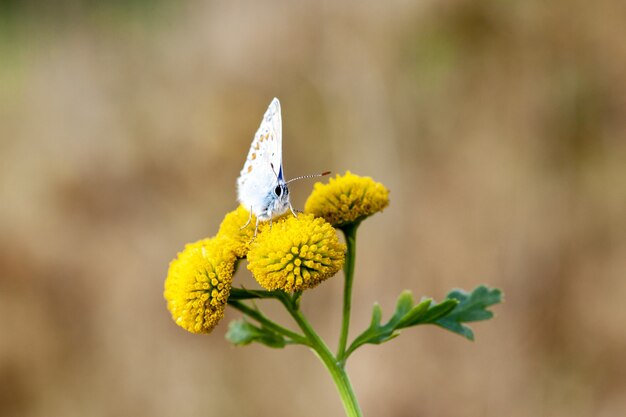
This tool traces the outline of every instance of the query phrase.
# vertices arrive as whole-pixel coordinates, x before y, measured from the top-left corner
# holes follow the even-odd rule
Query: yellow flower
[[[226,246],[220,238],[210,238],[186,245],[183,251],[171,262],[165,284],[164,296],[167,301],[168,308],[176,324],[193,333],[209,333],[224,315],[225,308],[230,292],[236,257]]]
[[[331,178],[328,184],[316,183],[312,192],[305,205],[305,212],[313,214],[317,217],[321,217],[336,227],[342,228],[351,224],[358,223],[367,217],[384,209],[389,203],[389,192],[387,188],[369,177],[361,177],[348,172],[343,176],[337,175],[335,179]]]
[[[252,215],[251,219],[248,210],[240,205],[237,209],[227,214],[221,224],[218,233],[218,237],[223,238],[226,245],[228,245],[229,249],[234,252],[238,259],[246,256],[250,248],[250,245],[253,240],[256,224],[256,216]],[[269,222],[259,222],[257,234],[269,226]],[[250,218],[250,222],[245,228],[241,229],[248,221]]]
[[[218,232],[218,236],[226,239],[230,248],[239,259],[245,257],[249,249],[250,243],[253,239],[256,217],[253,215],[248,226],[241,229],[248,221],[250,214],[243,206],[239,206],[236,210],[232,211],[225,216],[221,224]]]
[[[290,216],[274,223],[273,228],[265,230],[257,236],[248,254],[248,268],[262,287],[268,290],[275,290],[280,289],[288,292],[299,291],[314,287],[326,279],[336,274],[343,265],[345,257],[345,245],[339,243],[335,229],[322,219],[310,215],[302,214],[297,217]]]

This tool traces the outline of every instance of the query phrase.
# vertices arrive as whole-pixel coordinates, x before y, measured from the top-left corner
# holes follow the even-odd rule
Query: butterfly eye
[[[274,193],[279,197],[280,197],[282,192],[282,188],[280,186],[276,186],[275,190],[274,188]]]

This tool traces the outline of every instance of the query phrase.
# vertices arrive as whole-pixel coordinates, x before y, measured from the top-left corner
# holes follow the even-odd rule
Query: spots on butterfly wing
[[[252,170],[253,166],[251,165],[249,165],[247,171],[249,174]]]
[[[258,142],[257,142],[255,146],[254,145],[254,150],[259,150],[260,148],[260,146]]]
[[[251,160],[255,160],[256,158],[256,153],[253,153],[251,156]]]

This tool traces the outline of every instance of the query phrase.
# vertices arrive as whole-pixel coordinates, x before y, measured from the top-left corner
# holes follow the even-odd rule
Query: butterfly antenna
[[[278,182],[279,178],[275,170],[273,163],[270,163],[271,168],[276,177],[276,178]]]
[[[288,184],[294,181],[300,180],[303,179],[319,177],[328,175],[332,172],[328,171],[326,171],[318,174],[306,175],[293,178],[290,180],[285,183]]]

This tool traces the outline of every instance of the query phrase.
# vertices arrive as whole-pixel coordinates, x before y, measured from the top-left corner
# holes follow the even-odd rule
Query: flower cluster
[[[388,190],[368,177],[359,177],[348,172],[343,176],[338,176],[327,185],[317,184],[305,207],[306,214],[295,217],[289,213],[273,220],[272,225],[261,221],[254,239],[256,219],[242,205],[226,215],[216,236],[190,244],[171,262],[165,284],[164,296],[174,321],[183,328],[194,333],[209,333],[223,316],[230,292],[236,261],[247,257],[249,269],[260,286],[269,291],[279,290],[293,292],[312,288],[334,275],[342,268],[345,257],[345,245],[340,243],[333,226],[342,228],[350,224],[356,224],[388,205]],[[249,221],[248,227],[242,228]]]
[[[384,209],[389,203],[389,191],[380,183],[376,182],[369,177],[360,177],[347,171],[345,175],[330,179],[328,184],[315,183],[313,192],[305,203],[305,212],[313,214],[317,217],[321,217],[334,226],[340,228],[359,223],[366,218]]]
[[[248,268],[253,274],[261,286],[269,290],[283,289],[290,292],[299,291],[313,287],[335,274],[343,265],[345,254],[345,245],[339,243],[336,233],[332,226],[320,218],[303,214],[297,218],[291,217],[279,222],[272,229],[258,235],[258,239],[248,254]]]
[[[187,245],[170,264],[168,275],[165,282],[164,295],[168,303],[168,307],[176,323],[188,331],[195,333],[209,333],[224,315],[225,307],[230,291],[234,269],[235,255],[230,251],[225,249],[221,239],[214,238],[199,241]]]

